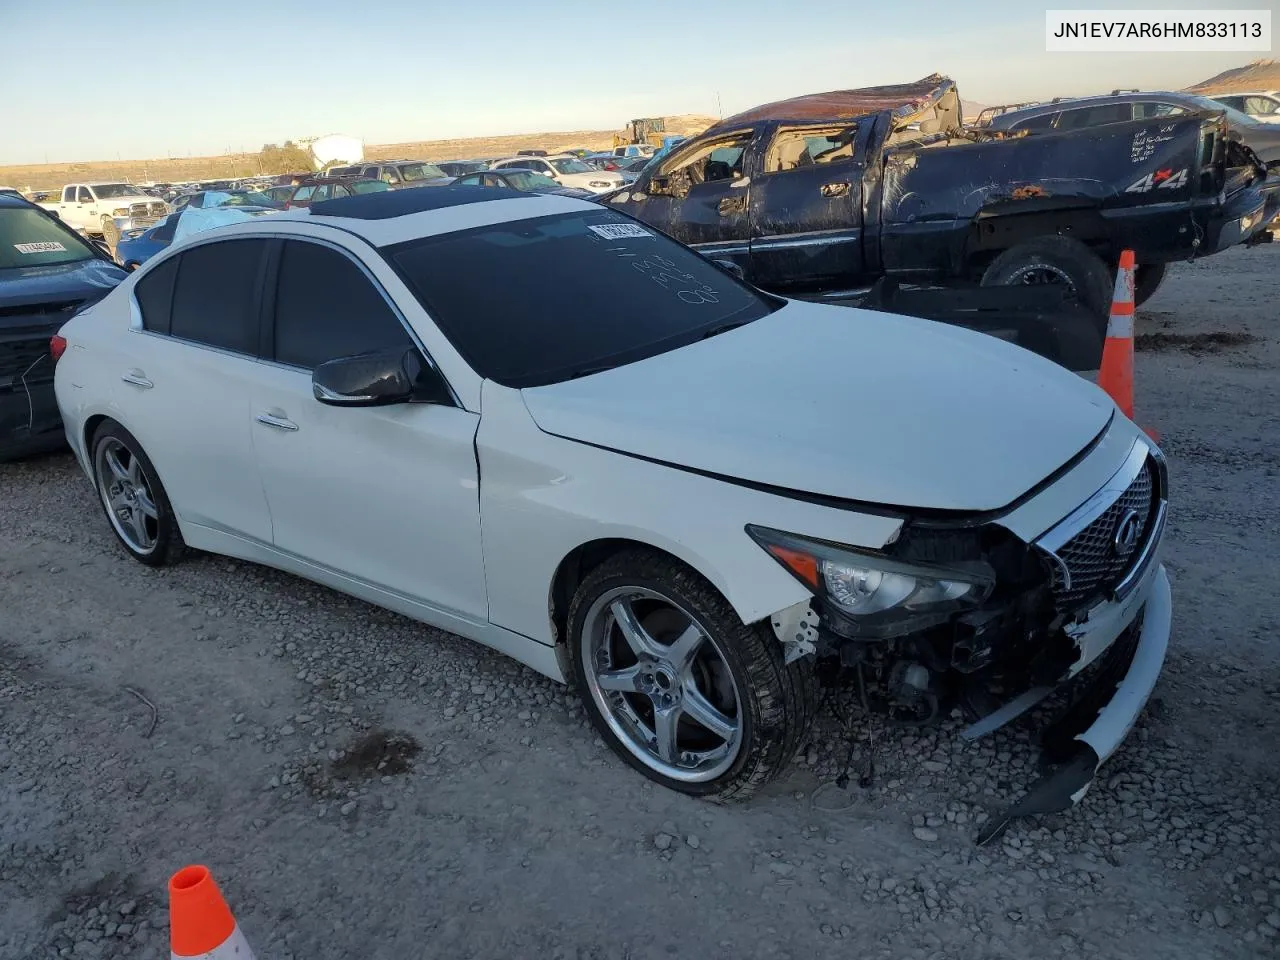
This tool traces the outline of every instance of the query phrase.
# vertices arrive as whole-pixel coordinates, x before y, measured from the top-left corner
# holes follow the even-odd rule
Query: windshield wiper
[[[702,335],[700,339],[705,340],[745,325],[752,321],[748,320],[742,320],[724,323],[711,328]]]
[[[570,372],[568,379],[576,379],[613,369],[621,364],[616,363],[602,363],[596,365],[580,368]]]

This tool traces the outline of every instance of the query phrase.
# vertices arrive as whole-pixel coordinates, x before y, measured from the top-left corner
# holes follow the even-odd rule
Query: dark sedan
[[[0,461],[63,445],[65,439],[53,387],[54,368],[50,339],[74,312],[101,299],[128,275],[110,260],[104,253],[52,215],[23,198],[0,194]]]
[[[992,130],[1039,132],[1071,130],[1133,120],[1174,117],[1196,112],[1225,112],[1228,129],[1270,166],[1280,164],[1280,125],[1265,123],[1208,97],[1178,92],[1143,92],[1058,101],[1027,106],[1002,113],[979,125]]]

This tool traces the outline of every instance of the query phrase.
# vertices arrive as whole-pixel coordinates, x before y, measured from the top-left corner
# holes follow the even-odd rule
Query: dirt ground
[[[1034,777],[1033,731],[1018,727],[975,746],[958,743],[955,719],[940,731],[904,732],[858,722],[853,788],[826,787],[844,767],[849,743],[830,709],[789,777],[745,806],[715,807],[651,786],[610,754],[590,730],[577,696],[484,649],[278,572],[205,555],[159,572],[126,560],[70,454],[0,466],[0,958],[161,958],[167,955],[165,878],[187,862],[211,866],[260,960],[366,957],[715,958],[1222,958],[1276,956],[1280,946],[1280,796],[1275,765],[1280,723],[1280,606],[1280,328],[1276,308],[1280,248],[1270,246],[1180,266],[1139,317],[1138,420],[1160,431],[1171,462],[1173,513],[1165,558],[1175,587],[1174,637],[1165,673],[1143,721],[1076,811],[1016,824],[999,844],[975,848],[975,829]],[[875,738],[875,778],[870,788],[856,787],[868,733]]]

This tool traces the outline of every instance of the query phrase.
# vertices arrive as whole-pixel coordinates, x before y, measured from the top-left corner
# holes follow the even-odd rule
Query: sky
[[[187,0],[0,0],[0,164],[195,156],[257,150],[267,143],[330,133],[347,133],[373,144],[548,131],[615,129],[634,117],[690,113],[727,115],[766,101],[812,92],[915,80],[937,71],[956,80],[963,98],[987,104],[1104,92],[1114,88],[1177,89],[1266,54],[1063,54],[1044,51],[1044,11],[1069,3],[1028,4],[1019,0],[898,0],[891,2],[740,0],[722,4],[677,0],[540,0],[379,0],[370,4],[339,0],[224,0],[200,4]],[[1162,0],[1159,8],[1275,8],[1278,0]],[[1100,8],[1137,5],[1094,0],[1074,6]]]

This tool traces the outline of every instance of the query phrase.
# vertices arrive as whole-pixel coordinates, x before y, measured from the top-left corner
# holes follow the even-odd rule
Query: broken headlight
[[[990,597],[995,581],[994,571],[983,561],[942,566],[902,562],[872,551],[816,540],[766,528],[748,525],[746,532],[785,568],[846,619],[854,632],[868,637],[892,637],[946,621],[954,613],[977,606]]]

